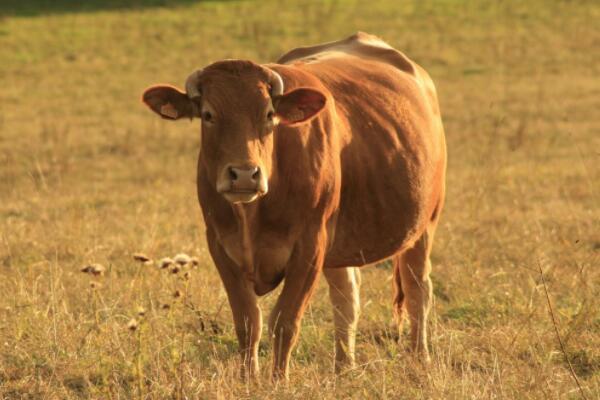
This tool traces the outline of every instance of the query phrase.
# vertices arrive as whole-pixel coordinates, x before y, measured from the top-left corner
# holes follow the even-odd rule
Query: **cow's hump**
[[[331,58],[342,57],[347,54],[369,59],[373,59],[387,63],[409,74],[415,74],[415,67],[408,57],[379,38],[373,35],[362,32],[357,33],[345,39],[313,46],[296,48],[288,52],[279,58],[277,62],[281,64],[314,63]]]

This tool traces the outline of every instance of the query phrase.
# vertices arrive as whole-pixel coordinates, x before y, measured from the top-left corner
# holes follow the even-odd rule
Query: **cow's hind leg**
[[[404,323],[406,310],[404,302],[404,293],[402,287],[401,273],[400,271],[403,260],[402,255],[397,255],[392,258],[393,272],[393,305],[394,319],[396,323],[398,336],[401,337]]]
[[[432,284],[429,275],[431,271],[430,253],[432,240],[435,227],[432,226],[420,237],[413,247],[396,257],[396,268],[399,270],[394,273],[400,278],[400,284],[403,295],[402,303],[400,306],[400,317],[402,314],[402,304],[406,308],[410,322],[411,328],[411,348],[421,356],[424,361],[429,361],[429,356],[427,342],[427,319],[431,304],[432,298]]]
[[[353,367],[355,359],[355,341],[360,309],[360,272],[358,268],[354,267],[346,268],[325,269],[324,274],[329,285],[329,292],[330,298],[333,308],[333,316],[335,328],[335,369],[337,373],[345,367]]]

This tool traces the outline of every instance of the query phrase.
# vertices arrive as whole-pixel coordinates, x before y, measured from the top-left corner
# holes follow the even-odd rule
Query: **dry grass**
[[[393,2],[331,1],[280,6],[275,3],[164,1],[170,7],[121,8],[123,1],[93,2],[85,11],[71,12],[63,0],[38,15],[25,14],[27,0],[15,15],[5,4],[0,11],[0,102],[0,397],[5,398],[352,398],[536,399],[581,397],[556,338],[538,269],[541,265],[565,350],[589,400],[600,396],[600,233],[599,229],[600,67],[598,55],[600,8],[596,1],[560,2]],[[428,68],[437,84],[444,113],[449,149],[448,200],[434,250],[435,306],[431,320],[433,364],[423,369],[391,341],[390,272],[383,266],[364,269],[363,311],[357,348],[360,367],[340,377],[333,374],[331,310],[322,284],[305,319],[288,386],[274,386],[266,379],[271,353],[266,339],[261,354],[265,377],[259,384],[239,382],[235,338],[225,295],[206,249],[200,213],[195,198],[195,166],[199,142],[197,124],[161,122],[147,112],[138,99],[148,84],[164,81],[181,84],[188,71],[218,59],[233,57],[269,61],[293,46],[340,38],[359,29],[378,34]],[[173,272],[131,258],[138,251],[157,261],[184,252],[199,259],[199,268]],[[107,269],[99,276],[83,274],[79,269],[97,262]],[[270,295],[263,302],[267,309],[276,296]]]

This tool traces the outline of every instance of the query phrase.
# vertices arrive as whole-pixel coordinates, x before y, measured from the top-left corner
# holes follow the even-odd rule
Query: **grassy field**
[[[64,1],[0,2],[0,399],[254,398],[377,399],[591,399],[600,397],[600,61],[598,57],[600,5],[593,1],[386,1],[285,2],[179,1],[90,2],[77,8]],[[195,167],[199,144],[199,124],[160,122],[138,100],[144,87],[160,81],[181,85],[190,71],[221,58],[246,58],[267,63],[292,47],[342,38],[358,30],[377,34],[424,66],[437,84],[446,128],[449,153],[446,205],[433,253],[435,298],[431,320],[432,364],[426,368],[414,362],[404,348],[395,344],[391,320],[391,272],[385,265],[363,268],[362,311],[357,348],[359,368],[337,377],[333,372],[333,331],[326,285],[322,282],[303,321],[302,335],[294,355],[289,385],[272,385],[268,379],[271,351],[266,337],[261,355],[264,375],[259,383],[238,381],[237,345],[225,294],[207,250],[195,190]],[[201,259],[190,280],[132,260],[134,252],[143,252],[155,259],[184,252]],[[90,261],[107,266],[105,276],[91,277],[78,271]],[[539,270],[544,276],[564,349],[558,343]],[[264,297],[262,310],[269,310],[276,293]],[[139,324],[134,332],[127,327],[133,317]],[[570,370],[568,360],[581,385],[580,391]]]

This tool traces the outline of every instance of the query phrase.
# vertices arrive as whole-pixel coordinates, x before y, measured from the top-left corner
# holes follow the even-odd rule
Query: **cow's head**
[[[285,93],[281,76],[273,70],[248,61],[230,60],[215,63],[190,75],[186,81],[185,92],[169,85],[158,85],[148,88],[143,95],[143,102],[163,118],[170,120],[199,117],[202,121],[201,158],[209,178],[216,190],[232,203],[252,201],[267,193],[269,179],[272,173],[273,147],[273,131],[278,124],[298,124],[307,121],[318,113],[325,106],[326,98],[319,90],[301,88]]]

